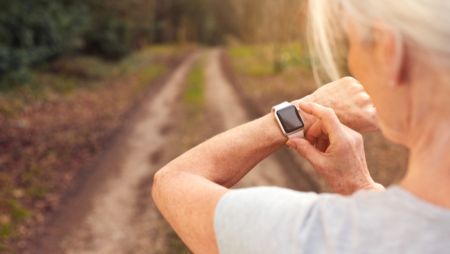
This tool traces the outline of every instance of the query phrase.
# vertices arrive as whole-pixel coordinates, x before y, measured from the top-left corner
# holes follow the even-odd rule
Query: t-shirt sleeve
[[[227,193],[219,202],[215,210],[214,225],[218,245],[221,254],[252,253],[292,253],[297,251],[298,241],[297,235],[298,231],[306,221],[315,204],[319,198],[319,195],[314,193],[305,193],[274,187],[257,187],[247,189],[233,190]]]

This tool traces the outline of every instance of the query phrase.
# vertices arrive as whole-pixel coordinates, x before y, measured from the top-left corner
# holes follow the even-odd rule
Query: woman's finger
[[[315,146],[319,151],[324,152],[325,152],[329,145],[328,136],[324,133],[322,124],[322,120],[317,120],[310,128],[306,134],[305,138],[310,144],[315,145]]]
[[[330,143],[329,142],[328,138],[325,136],[320,137],[317,141],[316,146],[315,146],[317,150],[322,151],[320,152],[325,153],[328,148]]]
[[[292,138],[294,139],[289,139],[287,143],[286,144],[290,147],[296,150],[303,157],[309,161],[312,165],[322,164],[324,158],[323,154],[307,141],[305,139],[297,138]]]
[[[322,130],[322,125],[321,120],[316,120],[316,121],[308,130],[305,136],[305,139],[309,141],[312,145],[314,145],[316,144],[318,139],[324,134]]]
[[[322,131],[326,134],[330,136],[330,140],[342,134],[342,130],[341,123],[332,109],[324,107],[315,103],[309,102],[300,101],[298,105],[301,110],[308,114],[310,114],[321,120]]]

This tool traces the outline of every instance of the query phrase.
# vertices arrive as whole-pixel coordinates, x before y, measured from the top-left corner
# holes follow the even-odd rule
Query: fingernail
[[[293,141],[289,140],[288,140],[286,144],[288,146],[291,148],[295,149],[296,147],[296,145]]]

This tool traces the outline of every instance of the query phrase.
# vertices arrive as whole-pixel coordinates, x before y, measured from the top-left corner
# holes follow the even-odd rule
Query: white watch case
[[[282,103],[277,105],[272,108],[272,111],[278,123],[281,130],[282,130],[283,134],[289,138],[304,138],[304,121],[300,113],[299,108],[295,106],[295,105],[288,102],[284,102]],[[277,112],[281,110],[292,106],[296,108],[297,111],[301,121],[303,125],[301,128],[291,132],[286,132],[284,127],[278,116]]]

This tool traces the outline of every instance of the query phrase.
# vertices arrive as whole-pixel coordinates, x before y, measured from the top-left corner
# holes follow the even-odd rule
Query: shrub
[[[120,58],[126,55],[131,52],[133,48],[132,41],[132,32],[129,24],[125,21],[117,18],[109,17],[110,18],[101,19],[93,26],[91,28],[89,32],[86,37],[87,45],[87,50],[94,53],[99,54],[107,58],[116,59]]]
[[[44,62],[62,53],[73,49],[82,44],[78,37],[85,31],[89,22],[89,12],[85,5],[70,2],[66,0],[0,0],[0,81],[5,87],[5,83],[21,83],[29,75],[28,71],[30,67]]]

